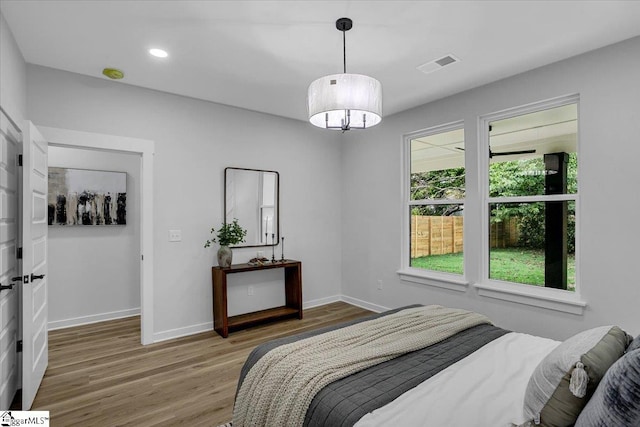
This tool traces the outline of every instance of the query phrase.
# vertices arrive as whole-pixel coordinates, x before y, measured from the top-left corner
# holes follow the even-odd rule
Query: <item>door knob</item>
[[[38,279],[42,279],[46,276],[44,274],[40,275],[34,275],[32,272],[31,275],[31,282],[33,282],[33,281]]]
[[[8,286],[2,285],[0,283],[0,293],[3,290],[8,290],[13,289],[14,284],[13,283],[9,285],[6,285]]]

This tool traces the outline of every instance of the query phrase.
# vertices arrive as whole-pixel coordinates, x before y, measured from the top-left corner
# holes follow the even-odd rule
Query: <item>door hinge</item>
[[[23,166],[23,158],[22,154],[19,154],[18,157],[18,166]]]
[[[144,261],[144,256],[142,253],[141,258],[141,260]]]
[[[23,257],[22,248],[20,247],[18,248],[17,249],[16,258],[18,259],[22,259]]]
[[[18,352],[22,352],[23,350],[23,340],[18,340],[16,344],[16,351]]]

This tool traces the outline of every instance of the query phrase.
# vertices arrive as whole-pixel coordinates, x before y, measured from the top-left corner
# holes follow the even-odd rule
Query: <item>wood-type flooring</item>
[[[31,410],[49,410],[52,427],[85,426],[97,427],[173,425],[214,426],[230,421],[232,414],[233,402],[240,370],[247,356],[254,347],[265,341],[339,323],[372,314],[368,311],[342,302],[338,302],[305,310],[303,320],[294,319],[267,324],[231,333],[226,340],[212,331],[144,346],[140,345],[140,325],[139,316],[53,331],[49,331],[49,365]]]

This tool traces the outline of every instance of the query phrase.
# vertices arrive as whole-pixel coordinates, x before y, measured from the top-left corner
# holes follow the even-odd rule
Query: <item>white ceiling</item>
[[[114,67],[125,71],[124,83],[301,120],[307,120],[306,99],[308,85],[320,76],[342,72],[342,35],[335,27],[335,19],[345,16],[354,20],[354,28],[346,34],[348,72],[371,75],[382,82],[384,97],[384,112],[386,116],[474,87],[626,39],[640,35],[640,1],[168,1],[0,0],[0,7],[27,62],[101,78],[103,67]],[[451,53],[462,61],[428,74],[421,73],[415,67]],[[146,52],[151,46],[168,50],[170,56],[164,60],[152,57]]]

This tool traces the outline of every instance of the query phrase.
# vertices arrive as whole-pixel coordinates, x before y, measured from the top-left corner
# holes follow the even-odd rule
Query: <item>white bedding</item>
[[[561,342],[549,339],[513,332],[505,335],[491,342],[465,358],[447,368],[413,389],[405,393],[392,402],[366,415],[356,423],[356,427],[387,426],[432,426],[436,427],[479,426],[501,427],[524,422],[523,411],[524,394],[531,374],[542,359]]]

